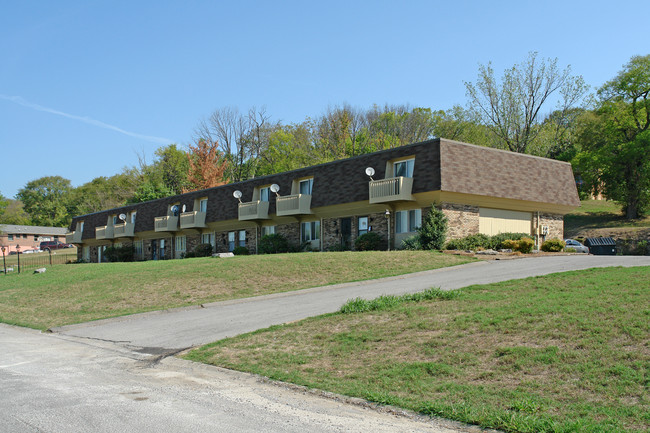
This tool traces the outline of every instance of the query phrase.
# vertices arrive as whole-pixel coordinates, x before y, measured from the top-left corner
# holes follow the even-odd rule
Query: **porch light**
[[[373,177],[375,173],[375,171],[373,167],[367,167],[365,170],[366,175],[367,175],[370,177],[371,181],[374,181]]]

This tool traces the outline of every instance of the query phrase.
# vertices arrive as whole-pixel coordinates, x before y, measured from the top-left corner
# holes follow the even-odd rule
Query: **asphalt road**
[[[192,347],[273,325],[294,321],[321,314],[337,311],[347,300],[358,297],[370,299],[386,294],[400,294],[416,292],[433,287],[449,290],[476,284],[481,284],[565,271],[610,266],[650,266],[650,256],[604,256],[572,255],[567,256],[550,256],[505,260],[490,260],[453,267],[364,282],[334,285],[245,299],[208,304],[201,307],[169,310],[161,312],[147,313],[56,328],[52,331],[66,335],[116,343],[130,350],[138,350],[151,353],[159,353]]]

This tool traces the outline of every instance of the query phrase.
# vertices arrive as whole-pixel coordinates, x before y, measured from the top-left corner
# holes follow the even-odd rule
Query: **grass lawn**
[[[650,217],[647,217],[634,220],[629,220],[625,219],[621,211],[621,206],[611,201],[597,200],[583,200],[579,208],[564,217],[566,237],[574,237],[583,235],[591,230],[600,229],[610,229],[614,232],[626,229],[636,230],[650,227]]]
[[[423,413],[514,432],[620,432],[647,431],[650,424],[649,374],[650,370],[650,267],[593,269],[466,288],[457,296],[436,297],[430,300],[399,302],[391,297],[376,303],[376,311],[331,314],[264,330],[214,343],[192,351],[184,357],[192,360],[260,374],[271,378],[402,407]],[[360,301],[346,304],[353,312]]]
[[[29,272],[0,275],[0,322],[41,329],[128,314],[301,289],[310,287],[391,276],[465,263],[474,259],[422,251],[394,251],[390,252],[357,252],[311,253],[248,256],[238,256],[226,259],[206,258],[128,263],[84,264],[48,266],[45,274],[34,274]]]
[[[47,252],[27,253],[29,254],[22,253],[20,256],[21,272],[23,268],[32,270],[37,267],[50,266],[50,258],[53,264],[65,264],[69,261],[77,261],[77,248],[67,248],[52,251],[51,254]],[[13,267],[15,272],[17,272],[18,255],[14,254],[12,255],[6,255],[4,259],[4,263],[8,267]],[[3,269],[3,262],[0,260],[0,269]]]

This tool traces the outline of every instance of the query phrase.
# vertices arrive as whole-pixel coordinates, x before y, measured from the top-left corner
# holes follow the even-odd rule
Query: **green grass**
[[[65,264],[70,261],[77,261],[77,248],[71,248],[69,249],[63,249],[52,251],[51,255],[47,252],[32,253],[26,254],[22,253],[20,256],[21,272],[23,268],[28,269],[45,266],[50,264],[50,257],[53,264]],[[0,270],[3,270],[3,265],[14,268],[13,272],[17,272],[18,255],[14,254],[15,255],[6,255],[3,264],[1,256],[0,258]]]
[[[621,211],[621,206],[611,201],[597,200],[583,200],[579,208],[568,214],[564,217],[566,237],[574,237],[583,235],[591,230],[600,229],[614,229],[614,231],[625,229],[630,229],[635,230],[642,228],[650,227],[650,217],[641,218],[634,220],[627,220],[623,215]]]
[[[359,252],[313,253],[243,256],[224,259],[208,258],[130,263],[84,264],[48,266],[45,274],[35,274],[29,272],[0,275],[0,322],[42,329],[68,324],[136,313],[274,293],[324,285],[390,276],[465,263],[474,259],[421,251],[395,251],[391,252]]]
[[[592,269],[467,288],[454,297],[438,297],[435,290],[429,295],[417,297],[387,297],[382,301],[350,301],[342,312],[275,327],[211,344],[190,352],[185,357],[192,360],[259,374],[275,379],[398,406],[419,412],[512,432],[624,432],[647,431],[650,420],[649,374],[650,370],[650,267]]]

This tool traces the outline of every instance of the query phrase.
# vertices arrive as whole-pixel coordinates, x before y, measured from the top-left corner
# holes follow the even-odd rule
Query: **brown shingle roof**
[[[442,191],[472,194],[487,196],[573,206],[579,206],[579,199],[570,163],[538,157],[441,139],[440,144],[440,153],[441,187]]]

